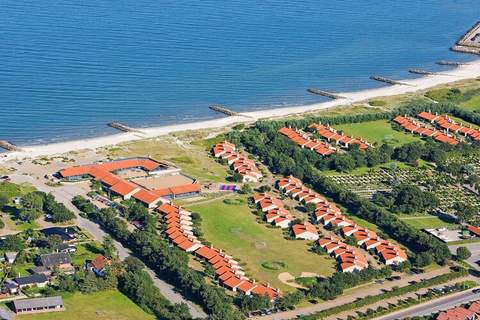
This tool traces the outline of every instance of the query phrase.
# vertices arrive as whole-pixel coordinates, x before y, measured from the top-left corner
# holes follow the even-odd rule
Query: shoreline
[[[146,128],[137,128],[141,133],[136,132],[118,133],[112,135],[54,143],[21,147],[21,151],[5,152],[0,159],[0,164],[12,160],[20,160],[62,154],[77,150],[92,149],[119,144],[125,142],[147,139],[182,131],[219,128],[238,123],[248,123],[263,119],[276,118],[316,111],[361,102],[375,98],[412,93],[433,87],[458,81],[472,79],[480,77],[480,58],[450,70],[441,72],[441,74],[429,75],[414,79],[404,80],[397,80],[407,85],[396,85],[350,92],[340,92],[336,93],[346,98],[317,103],[240,113],[241,115],[203,121]]]

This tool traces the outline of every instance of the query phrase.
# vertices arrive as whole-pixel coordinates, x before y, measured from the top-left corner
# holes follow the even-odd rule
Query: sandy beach
[[[431,75],[409,80],[399,80],[406,85],[397,85],[352,92],[343,92],[337,93],[346,98],[319,103],[264,110],[242,113],[242,116],[236,116],[197,122],[139,129],[142,133],[129,132],[100,137],[48,144],[22,147],[21,151],[10,152],[3,154],[0,163],[12,160],[19,160],[66,153],[76,150],[91,149],[113,145],[125,142],[155,137],[181,131],[217,128],[223,127],[237,123],[247,123],[261,119],[274,118],[320,110],[364,101],[375,98],[410,93],[448,83],[480,77],[480,59],[439,74]]]

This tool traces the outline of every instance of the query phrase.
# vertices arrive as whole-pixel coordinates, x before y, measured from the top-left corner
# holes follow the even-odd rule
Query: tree
[[[249,194],[253,192],[252,188],[250,184],[249,184],[246,183],[242,185],[240,192],[243,194]]]
[[[49,213],[51,216],[51,220],[56,223],[69,221],[75,218],[75,214],[64,206],[63,204],[57,203],[56,204]]]
[[[72,276],[61,273],[58,277],[58,287],[59,291],[66,292],[74,292],[77,290],[77,286],[75,281]]]
[[[19,217],[22,221],[31,222],[37,219],[42,215],[41,211],[34,209],[21,209],[19,213]]]
[[[305,204],[305,206],[306,210],[310,213],[315,211],[316,210],[316,206],[315,204],[310,202],[310,203]]]
[[[471,257],[471,253],[469,249],[466,247],[458,247],[456,250],[456,256],[458,260],[465,260]]]
[[[35,210],[39,211],[43,210],[43,208],[44,200],[41,194],[37,192],[33,192],[26,194],[22,199],[22,204],[23,208],[31,210]]]
[[[0,194],[0,209],[1,209],[7,205],[9,201],[9,199],[6,195],[2,194]]]
[[[234,172],[232,176],[232,181],[237,182],[241,182],[243,181],[243,177],[240,173],[236,172]]]
[[[16,235],[9,235],[5,236],[5,239],[0,241],[0,248],[6,251],[20,251],[24,249],[25,247],[25,242],[23,238],[19,235],[18,234]]]
[[[115,260],[117,256],[117,251],[114,244],[114,241],[111,236],[106,236],[103,240],[103,249],[105,257],[112,260],[112,259]]]
[[[126,218],[131,221],[136,220],[144,222],[149,215],[148,210],[146,207],[141,204],[135,201],[132,205],[127,208],[127,214]]]
[[[57,247],[63,242],[61,237],[58,235],[52,235],[47,237],[47,244],[50,249],[53,249]]]

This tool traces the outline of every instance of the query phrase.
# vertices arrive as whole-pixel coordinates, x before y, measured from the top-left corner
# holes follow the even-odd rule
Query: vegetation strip
[[[398,288],[394,288],[390,291],[374,296],[367,296],[359,300],[339,306],[324,310],[302,318],[303,320],[320,319],[346,311],[351,310],[375,303],[376,302],[393,297],[402,295],[408,293],[415,292],[421,289],[436,285],[438,285],[454,279],[468,275],[467,271],[463,269],[456,271],[446,274],[440,275],[430,279],[414,284]]]

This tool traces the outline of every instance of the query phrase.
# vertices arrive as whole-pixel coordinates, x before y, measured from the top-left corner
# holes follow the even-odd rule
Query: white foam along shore
[[[15,159],[16,160],[61,154],[77,150],[94,149],[126,142],[166,135],[175,132],[190,130],[218,128],[238,123],[245,123],[261,119],[274,118],[320,110],[364,101],[375,98],[411,93],[447,83],[480,77],[480,60],[475,60],[451,70],[410,80],[399,80],[404,84],[351,92],[337,93],[346,98],[312,104],[264,110],[242,113],[242,116],[235,116],[197,122],[139,129],[140,133],[131,132],[114,134],[114,135],[40,145],[22,147],[20,151],[8,152],[2,155],[0,163]]]

